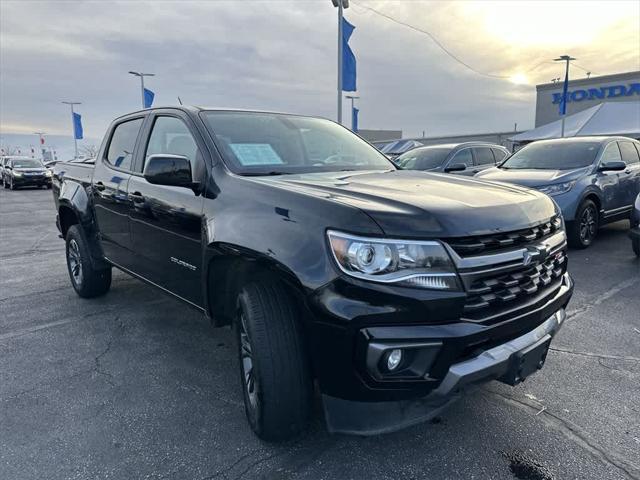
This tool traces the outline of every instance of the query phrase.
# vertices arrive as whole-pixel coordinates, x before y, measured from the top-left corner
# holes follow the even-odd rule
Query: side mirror
[[[461,163],[453,163],[455,164],[448,165],[445,169],[444,171],[448,173],[449,172],[462,171],[466,170],[467,166],[465,164]]]
[[[193,181],[191,164],[187,157],[179,155],[163,154],[156,154],[149,156],[146,160],[143,175],[146,180],[151,184],[180,187],[189,188],[194,189],[198,184]]]
[[[609,171],[622,171],[626,169],[627,167],[626,163],[622,161],[611,161],[609,162],[605,162],[600,165],[598,170],[602,172]]]

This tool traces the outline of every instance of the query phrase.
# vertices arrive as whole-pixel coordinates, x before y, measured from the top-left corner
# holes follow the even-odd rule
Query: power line
[[[371,12],[397,24],[426,35],[445,53],[457,62],[473,72],[486,77],[500,79],[507,79],[511,78],[510,76],[494,74],[480,71],[464,61],[452,52],[429,31],[419,28],[393,17],[372,7],[360,4],[352,0],[352,5],[357,5],[361,8]],[[533,71],[545,64],[554,64],[551,61],[545,60],[528,69],[525,73],[528,73]],[[574,63],[573,65],[587,72],[591,72],[591,71]]]
[[[492,74],[480,71],[462,60],[444,46],[433,34],[426,30],[421,29],[410,24],[404,22],[384,13],[369,6],[358,4],[360,7],[372,12],[393,22],[406,27],[430,37],[431,39],[439,48],[453,59],[475,73],[487,77],[501,79],[506,79],[510,78],[509,76]],[[354,0],[352,4],[357,4]]]

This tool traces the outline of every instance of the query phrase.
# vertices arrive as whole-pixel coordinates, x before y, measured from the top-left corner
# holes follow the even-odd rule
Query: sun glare
[[[522,85],[530,83],[526,75],[522,73],[517,73],[513,75],[512,75],[509,80],[513,83],[518,85]]]
[[[568,45],[584,45],[592,42],[600,35],[616,24],[632,29],[637,27],[639,8],[637,2],[619,2],[585,3],[560,1],[548,2],[533,2],[529,1],[513,2],[503,2],[488,1],[484,2],[466,2],[461,4],[466,14],[481,21],[486,32],[509,44],[521,47],[533,46]]]

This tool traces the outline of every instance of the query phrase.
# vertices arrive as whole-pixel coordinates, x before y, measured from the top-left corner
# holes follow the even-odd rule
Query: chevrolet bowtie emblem
[[[527,266],[533,263],[538,263],[546,259],[550,253],[550,249],[548,245],[544,244],[542,245],[532,246],[528,247],[523,253],[523,265]]]

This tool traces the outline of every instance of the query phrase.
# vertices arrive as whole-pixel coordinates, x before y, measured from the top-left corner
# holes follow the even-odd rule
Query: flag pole
[[[564,138],[565,134],[565,125],[566,107],[568,90],[569,74],[569,62],[576,59],[568,55],[563,55],[553,60],[556,61],[562,61],[566,62],[565,75],[565,79],[563,85],[563,92],[560,109],[561,119],[561,138]]]
[[[338,123],[342,124],[342,78],[343,56],[343,4],[342,0],[338,0],[338,65],[337,94],[337,119]]]
[[[134,71],[129,71],[128,73],[139,77],[141,82],[141,95],[142,109],[146,109],[145,102],[145,96],[144,77],[147,76],[155,76],[155,74],[153,73],[146,73]]]
[[[78,159],[78,148],[75,128],[74,107],[74,105],[79,105],[82,103],[80,102],[76,102],[62,101],[63,105],[64,104],[70,105],[72,124],[72,129],[74,141],[75,154],[74,158]]]

